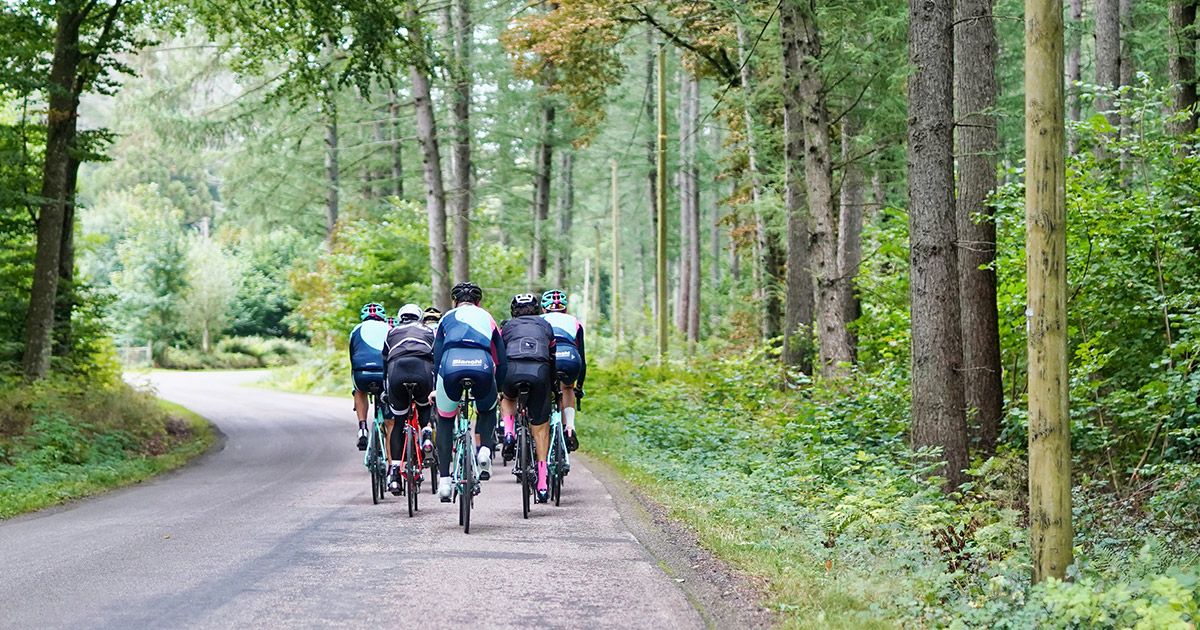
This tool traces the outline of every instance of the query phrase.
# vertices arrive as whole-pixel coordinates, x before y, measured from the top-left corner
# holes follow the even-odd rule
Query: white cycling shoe
[[[491,450],[487,447],[480,447],[477,456],[477,462],[479,466],[479,471],[478,476],[480,481],[486,481],[490,479],[492,466],[491,457]]]
[[[452,484],[452,478],[448,476],[439,477],[438,488],[438,495],[441,502],[446,503],[451,502]]]

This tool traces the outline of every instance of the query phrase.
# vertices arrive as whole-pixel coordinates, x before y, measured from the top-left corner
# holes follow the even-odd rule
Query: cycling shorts
[[[475,348],[450,348],[443,353],[441,367],[436,379],[437,405],[439,415],[448,418],[457,414],[458,404],[463,392],[463,381],[472,380],[472,396],[476,402],[476,410],[493,410],[497,402],[497,389],[495,379],[495,365],[489,351]]]
[[[377,395],[382,393],[384,389],[384,373],[382,370],[371,369],[367,370],[352,370],[353,384],[353,388],[355,392],[363,392]]]
[[[433,389],[433,368],[431,360],[414,356],[409,357],[395,357],[388,362],[386,377],[389,407],[398,419],[406,419],[412,402],[406,382],[415,384],[412,393],[418,406],[427,407],[429,395]]]
[[[530,422],[534,425],[543,424],[549,420],[549,398],[550,388],[553,381],[549,364],[538,361],[518,360],[510,360],[507,367],[507,373],[501,389],[505,397],[511,400],[516,400],[519,393],[519,384],[528,382],[529,388],[529,394],[527,405],[530,412]]]
[[[557,371],[563,375],[563,379],[562,385],[571,386],[575,384],[583,370],[583,362],[578,350],[573,344],[562,342],[560,339],[556,345],[556,354],[555,361]]]

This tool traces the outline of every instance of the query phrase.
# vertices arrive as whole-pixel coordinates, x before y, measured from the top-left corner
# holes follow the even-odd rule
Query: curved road
[[[160,394],[214,421],[226,435],[224,447],[196,464],[157,480],[96,498],[0,523],[0,626],[7,628],[62,627],[277,627],[418,625],[429,627],[581,627],[674,628],[703,626],[700,615],[625,526],[604,486],[581,464],[574,465],[560,506],[535,505],[529,521],[521,520],[519,486],[498,465],[477,500],[469,536],[457,526],[457,505],[440,503],[424,489],[419,515],[409,520],[403,498],[389,496],[384,504],[372,506],[367,475],[353,446],[353,418],[349,400],[281,393],[241,386],[255,375],[235,373],[154,373],[150,378]]]

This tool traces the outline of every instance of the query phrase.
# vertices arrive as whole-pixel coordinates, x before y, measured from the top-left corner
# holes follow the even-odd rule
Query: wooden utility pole
[[[665,80],[666,55],[664,47],[660,47],[657,60],[657,125],[658,129],[656,159],[657,184],[656,189],[657,194],[656,283],[657,340],[660,361],[665,361],[668,348],[667,308],[666,221],[666,189],[667,185],[666,164],[666,144],[667,134]]]
[[[612,240],[611,311],[612,333],[615,341],[619,342],[621,338],[620,293],[620,254],[619,223],[620,219],[617,176],[617,160],[610,160],[611,174],[611,208]]]
[[[1062,579],[1072,560],[1071,467],[1068,403],[1065,174],[1063,76],[1063,0],[1025,0],[1025,61],[1027,274],[1027,329],[1029,428],[1029,511],[1033,582],[1051,577]]]

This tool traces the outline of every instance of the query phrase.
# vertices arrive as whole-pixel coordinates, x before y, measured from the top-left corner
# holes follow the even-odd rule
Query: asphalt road
[[[567,627],[684,628],[704,625],[685,594],[629,531],[601,482],[577,461],[564,488],[562,506],[536,505],[528,521],[521,518],[519,486],[499,465],[476,502],[469,536],[457,524],[457,505],[439,503],[425,484],[420,513],[410,520],[403,497],[388,497],[384,504],[372,505],[368,477],[354,444],[355,428],[349,399],[287,394],[243,386],[253,375],[245,373],[154,373],[150,378],[162,397],[179,403],[214,421],[226,437],[223,449],[180,471],[143,485],[0,523],[0,628],[276,627],[373,626],[462,627]]]

